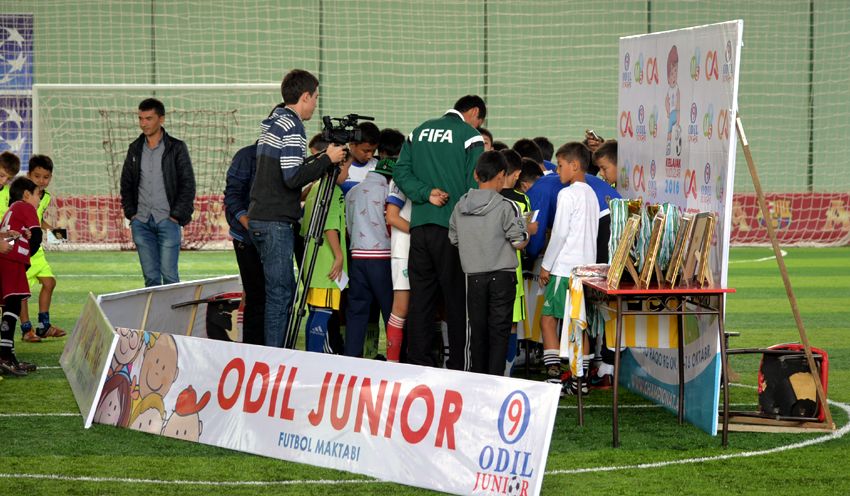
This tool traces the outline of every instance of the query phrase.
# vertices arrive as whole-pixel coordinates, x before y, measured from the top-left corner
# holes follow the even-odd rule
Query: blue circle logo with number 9
[[[507,444],[513,444],[522,438],[527,429],[531,413],[530,404],[528,397],[523,391],[517,390],[509,394],[504,401],[500,410],[498,422],[498,426],[499,434],[503,442]]]

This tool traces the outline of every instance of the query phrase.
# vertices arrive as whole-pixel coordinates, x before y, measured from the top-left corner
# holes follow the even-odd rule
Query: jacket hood
[[[497,206],[502,199],[500,192],[489,190],[471,189],[458,203],[458,207],[461,213],[465,215],[484,215]]]

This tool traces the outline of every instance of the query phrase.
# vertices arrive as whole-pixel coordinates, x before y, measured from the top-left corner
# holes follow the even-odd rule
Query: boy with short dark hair
[[[373,122],[367,121],[358,123],[357,128],[360,132],[361,140],[357,142],[348,143],[349,153],[352,160],[347,180],[341,186],[343,195],[346,195],[352,188],[363,180],[369,172],[375,169],[378,161],[374,156],[376,150],[378,146],[380,137],[380,130]]]
[[[615,188],[616,186],[618,171],[617,165],[618,151],[618,145],[616,140],[610,140],[604,142],[593,154],[593,159],[600,170],[599,176]]]
[[[52,337],[62,337],[66,335],[65,331],[50,322],[50,308],[52,300],[52,296],[56,286],[56,279],[51,267],[47,261],[44,249],[40,248],[30,256],[30,266],[27,271],[28,284],[30,288],[40,282],[41,286],[38,301],[39,308],[38,317],[38,324],[34,330],[28,312],[28,304],[22,307],[20,317],[23,340],[27,342],[40,342],[43,338]],[[53,161],[49,156],[37,154],[30,157],[27,177],[35,183],[40,200],[36,210],[43,233],[47,233],[53,228],[44,218],[45,212],[49,206],[51,199],[51,195],[46,189],[52,178],[54,167]]]
[[[481,154],[473,174],[480,189],[470,189],[457,203],[451,215],[449,227],[449,241],[459,249],[461,264],[467,280],[467,309],[470,331],[471,371],[496,375],[504,375],[517,281],[516,270],[518,263],[516,250],[524,247],[528,239],[525,222],[518,206],[512,201],[500,195],[505,179],[506,159],[500,152],[492,151]]]
[[[42,239],[42,232],[36,211],[39,201],[36,183],[25,177],[19,177],[13,181],[9,187],[9,196],[10,206],[0,221],[0,231],[14,231],[21,234],[14,242],[13,250],[0,256],[0,302],[3,306],[2,319],[0,323],[0,372],[16,376],[23,376],[36,369],[36,365],[18,361],[14,347],[14,338],[15,330],[22,306],[30,295],[26,274],[26,269],[30,261],[30,255],[39,249]]]
[[[582,143],[572,142],[561,146],[556,153],[560,183],[571,184],[558,193],[556,212],[549,243],[544,256],[539,277],[540,286],[546,288],[541,320],[544,344],[544,363],[547,369],[547,382],[561,384],[560,355],[560,345],[557,334],[557,321],[564,318],[565,306],[571,272],[575,266],[595,263],[596,257],[596,240],[598,228],[599,204],[593,189],[585,182],[585,175],[591,160],[590,152]],[[563,393],[577,394],[577,384],[573,378]]]

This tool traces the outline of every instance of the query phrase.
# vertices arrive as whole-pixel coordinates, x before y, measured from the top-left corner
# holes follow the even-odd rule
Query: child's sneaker
[[[5,374],[11,375],[17,377],[27,376],[28,372],[24,368],[20,367],[16,360],[12,356],[12,359],[6,359],[4,358],[0,359],[0,373]]]
[[[571,377],[563,383],[562,388],[562,396],[574,396],[578,395],[578,379]],[[581,392],[582,396],[587,396],[589,393],[589,389],[586,381],[582,381]]]
[[[613,379],[612,375],[608,374],[601,376],[595,374],[591,374],[589,382],[590,389],[605,390],[611,389],[613,384]]]
[[[560,385],[562,382],[562,374],[560,365],[548,365],[546,372],[547,377],[544,381],[551,384],[556,384]]]
[[[37,343],[42,341],[41,337],[39,337],[34,329],[30,329],[30,330],[23,334],[23,341],[31,343]]]
[[[56,338],[63,337],[66,335],[65,331],[52,324],[51,324],[43,335],[43,337],[52,337]]]

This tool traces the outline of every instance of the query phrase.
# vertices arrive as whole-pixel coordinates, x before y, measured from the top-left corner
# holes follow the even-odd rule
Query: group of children
[[[592,154],[586,143],[572,142],[553,152],[558,165],[526,152],[521,155],[515,147],[483,152],[475,167],[477,186],[458,201],[450,218],[449,241],[458,247],[462,266],[467,278],[467,306],[470,331],[471,371],[509,376],[517,353],[517,324],[526,318],[523,280],[529,276],[534,261],[523,263],[523,249],[531,237],[551,228],[548,245],[542,255],[539,283],[545,290],[542,321],[544,358],[548,381],[562,381],[556,322],[564,317],[564,303],[573,266],[596,263],[601,206],[615,191],[610,185],[616,178],[616,141],[607,146],[604,155]],[[307,350],[319,352],[334,352],[329,333],[335,314],[344,306],[345,328],[344,355],[364,357],[364,343],[371,305],[377,302],[387,330],[387,360],[403,360],[404,327],[409,300],[408,266],[410,202],[392,180],[394,164],[405,137],[393,128],[380,131],[373,123],[361,123],[360,127],[364,142],[349,144],[350,156],[341,167],[308,295]],[[536,208],[525,193],[545,174],[558,181],[556,208],[544,227],[534,220]],[[592,179],[605,185],[590,187],[586,179],[593,164],[601,162],[612,167]],[[306,198],[302,235],[309,225],[317,188],[313,188]],[[576,394],[574,383],[564,386],[565,394]],[[320,151],[315,137],[311,142],[311,152]],[[347,280],[347,304],[342,303]]]
[[[52,179],[53,163],[47,155],[33,155],[30,159],[27,175],[16,177],[20,171],[20,159],[11,152],[5,151],[0,156],[0,240],[0,302],[2,306],[2,321],[0,325],[0,373],[15,376],[24,376],[36,370],[36,364],[18,360],[14,346],[17,323],[21,322],[22,340],[29,342],[39,342],[46,338],[56,338],[65,336],[66,332],[50,322],[49,310],[56,281],[42,247],[47,232],[52,228],[44,219],[44,214],[50,203],[50,194],[46,189]],[[42,287],[39,297],[38,323],[35,327],[30,323],[27,301],[31,294],[30,287],[39,282]]]

